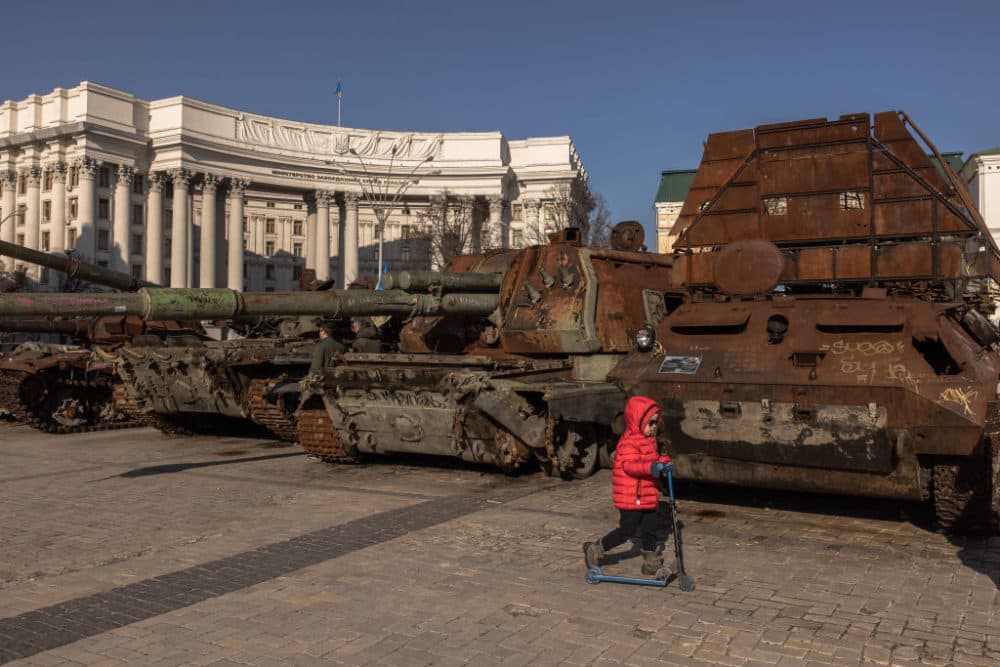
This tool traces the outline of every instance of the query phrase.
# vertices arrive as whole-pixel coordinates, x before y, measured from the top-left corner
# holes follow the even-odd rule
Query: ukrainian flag
[[[341,98],[343,94],[341,82],[339,79],[338,82],[335,92],[338,99]]]

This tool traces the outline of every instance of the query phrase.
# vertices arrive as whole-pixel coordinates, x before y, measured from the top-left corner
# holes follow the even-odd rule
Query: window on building
[[[144,251],[144,234],[134,233],[132,236],[132,254],[142,254]]]
[[[163,267],[163,276],[164,284],[169,285],[171,281],[171,267]]]
[[[132,224],[144,224],[144,208],[142,204],[133,204],[132,209]]]
[[[110,236],[108,230],[102,230],[98,230],[97,243],[97,249],[105,251],[109,250],[110,244]]]
[[[543,222],[551,222],[553,218],[553,209],[551,204],[546,204],[543,208]]]
[[[265,264],[265,279],[271,281],[275,280],[275,266],[272,264]]]
[[[20,204],[17,209],[17,213],[15,217],[17,226],[24,226],[26,217],[27,205],[25,204]]]
[[[249,221],[248,216],[245,215],[243,218],[243,233],[245,234],[249,233]]]
[[[43,191],[51,191],[53,183],[53,177],[54,173],[50,170],[45,170],[43,177]]]
[[[25,242],[25,235],[22,233],[16,235],[16,243],[19,245],[24,246]]]
[[[101,197],[98,201],[98,218],[104,220],[109,220],[109,215],[110,207],[109,200]]]
[[[22,175],[18,175],[18,194],[24,195],[26,192],[27,178]]]
[[[78,216],[79,208],[79,203],[78,198],[74,197],[69,199],[69,216],[69,220],[76,220]]]
[[[77,236],[78,232],[75,228],[71,228],[67,230],[66,243],[66,249],[76,249],[77,243]]]
[[[298,236],[303,236],[303,220],[295,220],[293,223],[293,235]]]
[[[273,202],[266,202],[266,208],[275,208],[275,203]]]
[[[302,204],[295,204],[293,208],[295,209],[293,210],[302,210],[303,206]]]
[[[52,202],[48,200],[42,202],[41,221],[44,222],[48,222],[51,220]]]
[[[110,186],[110,167],[101,167],[99,170],[99,186],[105,188]]]
[[[144,194],[144,179],[143,175],[139,174],[135,174],[133,178],[132,187],[132,192],[136,194]]]
[[[523,218],[523,206],[520,204],[511,204],[511,220],[515,222],[520,222]]]
[[[42,231],[41,234],[41,250],[45,252],[50,252],[50,231]]]
[[[275,249],[275,241],[267,241],[265,244],[265,255],[269,257],[274,255]]]
[[[400,226],[400,238],[405,240],[411,238],[412,231],[410,225],[405,224]]]
[[[294,265],[293,268],[293,280],[297,281],[302,277],[303,267],[300,265]]]
[[[523,234],[522,230],[516,229],[512,231],[512,235],[511,246],[514,248],[518,248],[522,247],[523,243]]]
[[[248,250],[248,241],[246,237],[245,236],[242,243],[243,249],[244,251]]]
[[[401,260],[405,262],[410,261],[410,245],[403,245],[400,250],[400,254]]]
[[[294,257],[303,257],[303,243],[293,243],[292,250]]]
[[[270,234],[275,234],[275,218],[267,218],[265,221],[265,233]]]

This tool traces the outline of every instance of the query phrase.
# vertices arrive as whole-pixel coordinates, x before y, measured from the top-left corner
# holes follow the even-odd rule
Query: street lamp
[[[373,176],[362,157],[353,147],[348,152],[360,162],[364,174],[364,178],[349,173],[342,167],[335,170],[339,173],[353,178],[361,188],[363,198],[370,206],[376,218],[376,232],[378,240],[378,265],[375,277],[381,277],[384,264],[384,234],[386,223],[391,212],[396,206],[404,193],[410,186],[419,181],[414,175],[419,168],[432,160],[432,156],[427,156],[413,167],[393,191],[392,174],[397,149],[395,145],[391,150],[389,165],[385,177]],[[436,170],[426,175],[440,175],[440,170]],[[332,161],[325,161],[329,164],[336,164]]]

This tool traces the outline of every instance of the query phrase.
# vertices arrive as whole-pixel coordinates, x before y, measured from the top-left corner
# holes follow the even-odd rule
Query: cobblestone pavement
[[[696,591],[585,583],[580,544],[613,527],[607,471],[583,482],[559,482],[534,473],[511,479],[491,471],[397,459],[371,465],[335,467],[309,461],[297,448],[261,440],[204,437],[169,438],[147,429],[67,436],[49,436],[18,426],[0,426],[0,661],[15,665],[440,665],[481,664],[712,665],[1000,665],[1000,539],[961,539],[935,534],[923,508],[888,503],[679,485],[686,563],[697,584]],[[640,559],[628,557],[606,567],[608,573],[636,575]]]

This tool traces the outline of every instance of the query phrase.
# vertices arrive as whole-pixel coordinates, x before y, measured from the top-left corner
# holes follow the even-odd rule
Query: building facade
[[[473,226],[465,250],[519,246],[543,234],[561,193],[587,188],[587,174],[569,136],[509,140],[499,132],[428,133],[369,130],[297,122],[230,109],[183,96],[150,101],[89,81],[77,86],[0,104],[0,239],[49,252],[74,251],[82,258],[172,287],[226,287],[259,291],[292,289],[303,268],[315,269],[317,279],[335,279],[337,287],[378,275],[379,214],[384,222],[383,262],[393,269],[430,267],[425,244],[410,242],[424,231],[432,201],[445,202]],[[61,280],[27,266],[30,275],[57,289]]]
[[[972,154],[957,171],[970,193],[979,210],[983,216],[994,239],[1000,244],[1000,147]]]

